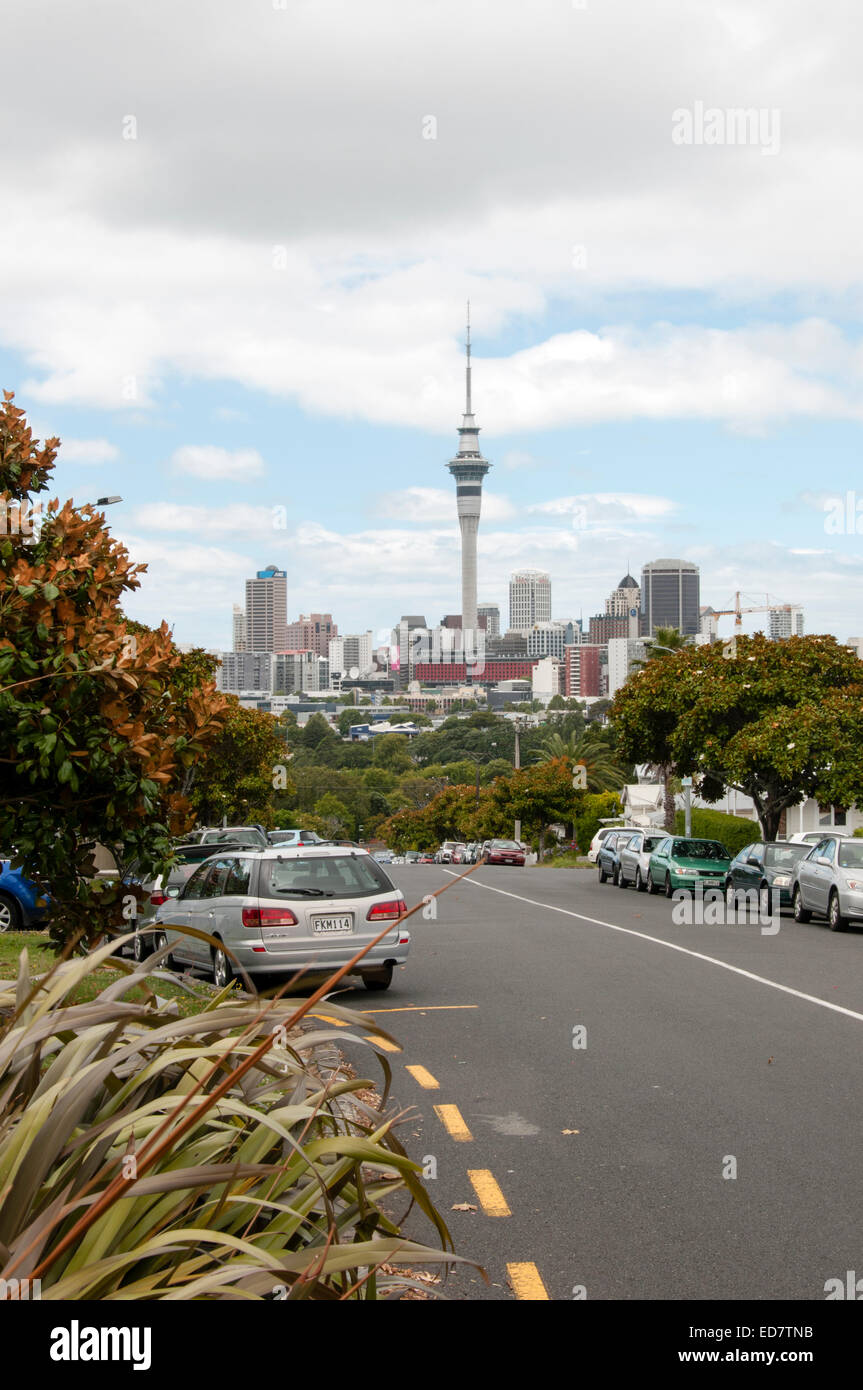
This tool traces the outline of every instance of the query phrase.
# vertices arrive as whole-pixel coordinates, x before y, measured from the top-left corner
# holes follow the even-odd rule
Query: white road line
[[[465,880],[466,885],[500,894],[535,907],[573,917],[583,921],[638,938],[711,964],[776,990],[862,1022],[863,1014],[850,1009],[771,980],[726,962],[640,931],[590,917],[556,905],[535,900],[478,881],[474,878]]]

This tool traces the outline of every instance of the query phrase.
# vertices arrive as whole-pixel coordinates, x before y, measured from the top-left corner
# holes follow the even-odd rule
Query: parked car
[[[409,850],[405,852],[404,859],[404,863],[413,865],[422,862],[423,857],[420,851]]]
[[[435,862],[440,864],[452,862],[452,855],[458,842],[447,840],[442,843],[435,856]]]
[[[385,864],[390,864],[394,862],[394,851],[387,849],[377,850],[373,852],[373,857],[378,863]]]
[[[632,883],[639,892],[646,891],[650,855],[665,836],[665,832],[650,830],[634,831],[625,845],[620,846],[618,856],[619,861],[618,886],[624,888]]]
[[[135,922],[135,935],[132,945],[133,958],[138,962],[168,942],[163,930],[153,928],[158,909],[170,899],[178,896],[187,882],[203,861],[191,861],[177,864],[166,874],[159,874],[150,879],[142,880],[140,884],[143,894],[139,901],[138,910]]]
[[[795,867],[792,888],[792,899],[795,921],[806,924],[813,916],[826,917],[831,930],[843,932],[851,923],[863,921],[863,840],[844,837],[831,833],[821,839]]]
[[[463,843],[457,842],[453,849],[450,862],[454,864],[462,864],[466,862],[467,846]]]
[[[601,826],[592,838],[587,856],[591,863],[596,863],[599,849],[604,838],[611,833],[616,832],[624,828],[622,822],[611,825]]]
[[[240,843],[255,847],[266,848],[268,842],[266,833],[260,826],[233,826],[198,829],[183,837],[183,843],[209,844]]]
[[[41,893],[36,884],[24,876],[20,868],[12,869],[10,859],[0,859],[0,932],[38,929],[47,924],[49,899]]]
[[[228,950],[249,975],[325,974],[345,964],[390,920],[393,927],[356,969],[368,990],[388,989],[396,965],[407,961],[411,935],[399,920],[406,909],[405,901],[381,865],[364,849],[324,845],[218,853],[195,870],[179,893],[157,908],[153,929],[164,932],[170,950],[169,963],[180,963],[209,971],[220,989],[229,983],[235,971]],[[218,947],[182,933],[191,926],[219,940]]]
[[[787,837],[788,843],[804,843],[811,846],[819,842],[827,836],[840,839],[853,838],[853,832],[839,829],[830,829],[822,828],[809,831],[795,833]]]
[[[779,893],[779,906],[790,906],[794,871],[798,862],[809,854],[811,846],[805,843],[780,841],[772,842],[758,841],[744,847],[731,862],[728,868],[725,883],[725,890],[730,902],[736,892],[754,890],[758,893],[775,889]]]
[[[422,853],[418,862],[422,864],[434,864],[436,861],[435,855],[429,852]]]
[[[489,864],[508,864],[523,867],[525,863],[525,852],[520,843],[512,840],[494,839],[490,841],[486,859]]]
[[[272,845],[291,845],[324,843],[321,837],[315,832],[311,830],[295,829],[279,829],[267,832],[267,841]]]
[[[596,862],[598,867],[598,878],[600,883],[605,883],[610,877],[614,885],[618,886],[620,867],[619,852],[625,846],[629,844],[633,834],[632,830],[616,830],[603,837],[598,849]]]
[[[647,880],[648,893],[656,893],[664,889],[666,896],[671,897],[675,889],[693,890],[697,882],[704,888],[724,886],[727,868],[732,858],[726,847],[716,840],[675,837],[665,837],[650,855]]]

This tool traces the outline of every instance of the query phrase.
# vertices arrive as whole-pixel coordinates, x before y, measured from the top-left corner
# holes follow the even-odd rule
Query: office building
[[[364,633],[356,634],[346,634],[331,640],[329,644],[329,665],[332,673],[363,675],[367,674],[373,669],[373,654],[372,650],[373,632],[369,630]]]
[[[608,672],[607,693],[611,698],[626,683],[637,662],[644,662],[649,654],[649,644],[643,639],[635,638],[617,637],[609,640],[607,645],[608,653]]]
[[[478,621],[482,624],[483,619],[487,638],[500,636],[500,607],[495,604],[480,604],[477,609]]]
[[[769,636],[771,640],[787,640],[790,636],[804,636],[804,615],[802,607],[785,605],[781,607],[770,607],[769,612]]]
[[[328,657],[330,641],[338,636],[338,629],[330,613],[313,613],[307,616],[302,615],[287,626],[286,640],[281,650],[289,651],[310,650],[320,657]]]
[[[246,650],[246,615],[244,610],[239,604],[234,604],[232,618],[232,651],[237,652],[242,652]]]
[[[270,566],[258,572],[255,578],[246,581],[246,633],[245,650],[249,652],[273,652],[287,648],[287,573],[274,566]]]
[[[683,635],[695,636],[700,631],[700,572],[695,564],[679,559],[660,559],[643,566],[641,589],[642,635],[654,636],[658,627],[674,628]]]
[[[268,691],[272,690],[272,665],[274,658],[272,653],[265,651],[221,652],[221,666],[218,673],[218,688],[224,692],[233,693],[247,690]]]
[[[536,624],[551,622],[551,582],[549,574],[538,570],[523,570],[513,574],[510,579],[509,590],[509,629],[527,634]]]

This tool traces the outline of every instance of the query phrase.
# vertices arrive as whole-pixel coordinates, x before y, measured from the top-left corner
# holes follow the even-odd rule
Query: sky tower
[[[462,422],[458,430],[460,436],[458,453],[447,465],[457,484],[457,508],[461,534],[462,587],[462,631],[475,631],[477,627],[477,535],[480,516],[483,480],[491,465],[481,454],[478,440],[479,429],[476,425],[472,411],[469,306],[468,301],[466,341],[466,404]]]

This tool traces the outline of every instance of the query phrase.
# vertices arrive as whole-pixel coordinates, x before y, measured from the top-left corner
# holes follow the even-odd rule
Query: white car
[[[814,845],[828,836],[840,839],[854,838],[852,832],[841,830],[823,829],[804,832],[798,832],[787,837],[787,843],[802,843]]]
[[[621,821],[614,824],[601,826],[591,841],[587,856],[591,863],[596,863],[599,850],[603,841],[608,834],[625,828],[623,822]]]

